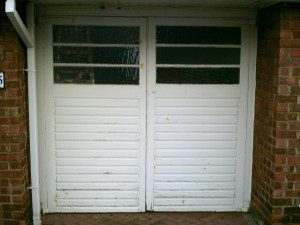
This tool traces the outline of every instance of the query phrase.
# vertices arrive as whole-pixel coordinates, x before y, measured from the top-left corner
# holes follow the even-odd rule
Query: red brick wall
[[[279,4],[277,5],[260,10],[258,22],[258,44],[257,75],[254,140],[253,167],[252,196],[251,208],[257,212],[265,224],[275,224],[300,223],[300,174],[300,94],[300,10],[300,4]]]
[[[5,72],[6,81],[5,83],[6,87],[4,90],[0,89],[0,225],[28,224],[31,219],[30,211],[31,207],[29,184],[29,152],[28,129],[28,111],[26,83],[27,77],[24,71],[26,60],[26,51],[9,21],[5,16],[4,9],[4,1],[1,1],[0,6],[0,70]]]

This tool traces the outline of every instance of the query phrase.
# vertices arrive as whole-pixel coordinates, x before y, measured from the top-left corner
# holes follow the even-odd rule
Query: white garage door
[[[95,20],[84,19],[48,24],[44,28],[45,47],[44,58],[46,75],[45,88],[46,122],[47,180],[48,212],[123,212],[153,210],[158,211],[232,211],[242,210],[245,153],[248,59],[247,28],[236,23],[189,19],[149,19],[148,27],[145,19],[114,19],[100,18]]]
[[[83,22],[83,20],[75,21],[71,24],[61,24],[49,25],[45,27],[45,38],[47,38],[45,56],[47,76],[47,84],[46,96],[48,107],[46,111],[48,120],[48,151],[52,152],[48,172],[49,176],[48,197],[49,211],[60,212],[100,212],[145,211],[145,156],[146,102],[146,72],[145,65],[146,54],[145,19],[102,20]]]
[[[147,179],[147,209],[158,211],[230,211],[241,210],[244,178],[244,157],[245,140],[248,72],[247,68],[247,29],[236,24],[190,19],[154,19],[150,21],[148,78],[147,83],[148,92],[147,127]]]

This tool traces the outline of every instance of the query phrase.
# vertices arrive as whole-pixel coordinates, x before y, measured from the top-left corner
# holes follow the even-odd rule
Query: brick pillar
[[[300,223],[300,138],[300,87],[299,83],[300,77],[300,4],[292,4],[284,3],[266,8],[259,11],[258,28],[257,82],[256,93],[253,168],[252,196],[251,207],[259,216],[265,224],[275,224]]]
[[[4,12],[4,1],[1,1],[0,6],[0,70],[5,72],[6,81],[4,90],[0,89],[0,225],[22,225],[29,224],[31,220],[31,200],[29,186],[29,152],[28,129],[28,107],[26,83],[27,79],[24,69],[26,62],[26,50],[10,22]]]

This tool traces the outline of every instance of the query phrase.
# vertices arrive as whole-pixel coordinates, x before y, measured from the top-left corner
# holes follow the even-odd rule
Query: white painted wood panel
[[[110,125],[104,124],[57,124],[55,126],[55,131],[60,132],[96,132],[123,132],[138,132],[138,125],[117,124],[108,124]]]
[[[123,150],[110,150],[88,149],[83,150],[85,151],[80,150],[76,150],[70,149],[67,150],[63,149],[57,149],[57,158],[104,158],[108,157],[113,158],[127,157],[128,158],[137,158],[138,156],[138,150],[129,150],[125,151]]]
[[[76,115],[101,116],[133,116],[138,114],[138,109],[136,108],[116,107],[83,107],[79,106],[75,107],[66,106],[63,106],[59,107],[55,107],[55,115]]]
[[[107,176],[104,176],[102,179],[100,175],[105,174],[105,175],[114,174],[137,174],[138,170],[138,166],[110,166],[112,165],[106,166],[108,165],[102,166],[103,165],[99,166],[57,166],[57,174],[76,174],[79,176],[74,178],[79,180],[82,178],[78,175],[83,174],[87,175],[94,174],[98,174],[98,176],[94,176],[90,181],[92,182],[93,180],[97,181],[98,178],[104,180],[105,180]]]
[[[210,191],[204,190],[197,191],[189,190],[185,191],[179,190],[181,191],[172,190],[174,191],[159,191],[155,192],[155,197],[163,199],[166,198],[217,198],[215,197],[224,198],[233,198],[234,196],[234,191],[232,190],[208,190]]]
[[[111,183],[107,182],[107,183],[102,182],[96,183],[98,182],[91,183],[90,184],[88,180],[85,184],[85,182],[77,183],[76,182],[70,183],[67,182],[63,183],[57,183],[56,188],[59,190],[65,190],[69,189],[74,190],[81,190],[79,191],[86,190],[92,190],[94,191],[95,189],[100,191],[109,190],[115,191],[130,190],[134,190],[138,191],[139,190],[139,186],[138,183],[135,182],[131,183],[121,182],[115,183]]]
[[[168,98],[159,98],[156,103],[157,107],[171,107],[169,106],[176,107],[212,107],[216,106],[219,107],[227,107],[231,106],[232,107],[236,107],[238,104],[238,99],[201,99],[197,98],[193,97],[195,98],[172,98],[174,99]]]
[[[64,158],[60,158],[56,160],[57,167],[58,166],[138,166],[138,159],[132,158],[127,158],[123,157],[123,158],[100,158],[94,159],[96,158],[92,158],[86,159],[88,158],[82,159],[78,158],[67,158],[69,159]]]
[[[204,157],[200,160],[199,158],[189,158],[184,157],[180,158],[157,158],[156,162],[154,163],[158,166],[162,165],[167,166],[219,166],[217,165],[224,166],[231,166],[235,165],[235,158],[208,158]]]
[[[160,206],[215,206],[226,205],[230,206],[234,204],[234,200],[231,198],[222,198],[218,199],[214,198],[197,198],[199,199],[193,198],[188,198],[176,199],[172,198],[166,199],[164,198],[160,199],[159,198],[155,200],[155,205]]]
[[[138,175],[134,174],[135,175],[129,174],[119,174],[121,175],[102,173],[97,171],[98,167],[93,169],[97,170],[94,172],[94,176],[86,174],[93,174],[90,172],[86,172],[82,174],[79,174],[74,171],[73,174],[59,174],[57,177],[57,182],[60,183],[73,183],[90,182],[91,185],[97,182],[98,183],[102,182],[103,183],[108,183],[112,182],[119,183],[117,182],[123,183],[127,182],[128,183],[137,183],[138,181]],[[98,175],[96,177],[95,173],[96,174]]]
[[[237,128],[237,125],[235,124],[192,124],[188,125],[184,124],[156,124],[156,129],[157,131],[182,132],[236,132]]]
[[[176,124],[224,124],[233,124],[237,123],[237,116],[218,116],[220,115],[214,116],[208,116],[210,115],[202,116],[183,115],[181,116],[161,116],[157,115],[156,118],[156,123],[159,124],[171,124],[169,123]]]
[[[49,160],[49,166],[47,170],[48,208],[44,211],[59,212],[122,212],[145,211],[145,172],[144,167],[145,163],[146,93],[146,72],[143,66],[135,65],[139,70],[139,85],[79,84],[72,84],[54,83],[53,64],[52,23],[47,23],[44,27],[45,50],[44,52],[46,77],[45,82],[45,98],[47,125],[46,123],[47,134],[46,149]],[[146,24],[144,19],[119,19],[117,24],[113,19],[102,19],[95,25],[104,26],[128,26],[139,27],[140,35],[140,43],[135,45],[139,50],[139,62],[146,66]],[[68,25],[77,25],[72,22]]]
[[[157,174],[233,174],[237,171],[235,171],[235,166],[155,166],[156,175]]]
[[[77,198],[79,199],[58,199],[57,202],[58,206],[63,207],[67,206],[72,207],[76,206],[77,207],[138,207],[139,203],[138,199],[97,199],[93,198],[89,199],[83,199]]]
[[[69,133],[63,132],[57,132],[56,135],[55,139],[58,141],[106,141],[137,141],[139,137],[137,133],[116,133],[118,132],[112,133],[99,133],[101,132],[95,133],[89,133],[85,132],[81,133],[77,133],[67,132]]]
[[[81,191],[75,190],[77,191],[70,190],[72,191],[58,191],[57,194],[58,198],[65,199],[65,198],[70,199],[74,199],[78,198],[85,199],[134,199],[138,195],[137,191],[117,191],[119,192],[111,191]]]
[[[65,106],[69,106],[88,107],[124,107],[128,108],[129,107],[133,107],[135,108],[139,106],[139,100],[137,99],[123,99],[121,98],[117,99],[113,98],[99,99],[99,98],[94,99],[82,98],[84,99],[76,98],[78,99],[72,98],[62,98],[58,99],[55,99],[55,106],[61,106],[59,107]]]
[[[235,183],[233,182],[171,182],[156,182],[155,187],[156,185],[156,190],[170,190],[168,191],[177,190],[234,190],[235,186]]]
[[[180,157],[178,158],[185,157],[199,158],[208,157],[220,158],[227,157],[235,157],[236,155],[236,150],[234,149],[183,149],[185,150],[179,149],[157,149],[156,154],[157,157],[162,158],[169,158],[171,154],[173,158]]]
[[[208,141],[232,141],[236,140],[236,134],[234,133],[215,133],[209,132],[211,133],[197,132],[191,132],[187,135],[186,136],[186,132],[156,132],[156,140],[161,141],[195,141],[199,140],[200,141],[204,140]]]
[[[234,174],[225,174],[227,175],[221,174],[156,174],[154,180],[160,182],[158,181],[164,182],[162,181],[169,182],[184,182],[182,181],[189,182],[218,182],[220,181],[233,182],[235,181],[235,177]]]
[[[56,124],[135,124],[139,121],[137,116],[77,116],[69,115],[67,116],[56,116],[55,118]]]
[[[147,118],[148,126],[147,135],[148,139],[147,176],[147,209],[158,211],[219,211],[238,210],[241,199],[239,194],[242,190],[241,184],[244,180],[239,174],[243,172],[239,162],[244,160],[242,156],[244,151],[243,144],[245,137],[244,122],[246,117],[245,108],[247,92],[247,82],[248,72],[246,68],[247,58],[245,54],[248,47],[245,41],[245,29],[241,25],[241,45],[234,47],[241,49],[241,64],[233,66],[240,68],[240,83],[231,85],[225,84],[168,84],[156,83],[156,66],[175,68],[198,67],[204,68],[211,67],[211,65],[180,65],[182,64],[157,65],[156,58],[156,50],[158,45],[162,48],[167,46],[156,44],[156,26],[199,26],[199,20],[195,19],[183,24],[183,20],[155,18],[150,20],[148,30],[149,34],[148,81],[147,79],[148,99]],[[229,21],[219,22],[218,26],[236,26]],[[171,43],[166,47],[179,47]],[[214,65],[213,67],[228,67],[221,65]],[[180,47],[189,47],[187,43]],[[204,26],[210,26],[209,22]]]
[[[158,107],[160,108],[156,108],[156,114],[159,115],[236,115],[237,113],[237,108],[235,107]]]

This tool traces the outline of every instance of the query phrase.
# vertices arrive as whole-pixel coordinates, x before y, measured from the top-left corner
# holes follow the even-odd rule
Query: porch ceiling
[[[40,4],[63,5],[68,4],[76,5],[80,4],[89,5],[102,5],[107,6],[111,5],[128,6],[157,6],[186,7],[191,6],[196,7],[194,6],[201,7],[213,7],[220,8],[218,7],[251,8],[258,8],[276,3],[281,0],[35,0],[36,3]]]

